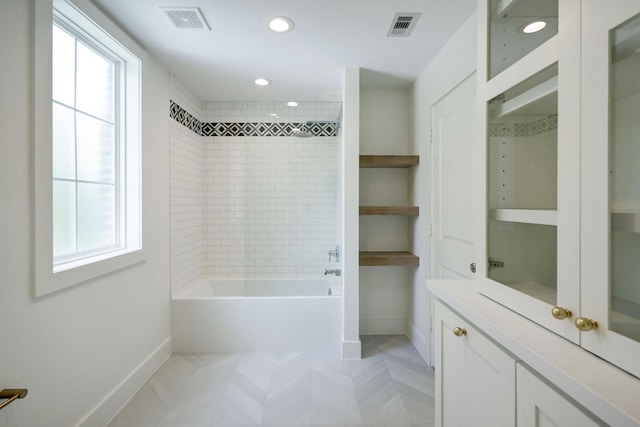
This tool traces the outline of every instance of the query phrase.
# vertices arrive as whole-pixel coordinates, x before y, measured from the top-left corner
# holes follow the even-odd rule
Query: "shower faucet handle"
[[[340,262],[339,245],[336,245],[336,246],[335,250],[329,250],[328,255],[329,253],[329,262],[331,262],[331,261],[332,256],[335,257],[336,262]]]

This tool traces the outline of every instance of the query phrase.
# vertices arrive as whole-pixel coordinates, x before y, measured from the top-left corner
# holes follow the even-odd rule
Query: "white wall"
[[[0,55],[3,65],[0,69],[0,126],[3,132],[0,148],[0,263],[0,388],[28,387],[29,395],[0,411],[0,424],[4,427],[40,427],[77,425],[96,408],[84,425],[104,425],[147,375],[170,351],[169,319],[169,184],[168,73],[153,61],[145,64],[143,92],[143,242],[146,251],[146,262],[36,300],[31,297],[33,248],[33,193],[31,100],[32,92],[31,77],[33,28],[31,17],[32,1],[4,0],[0,4]],[[141,376],[127,377],[137,371]]]
[[[341,354],[344,359],[361,359],[361,349],[359,313],[359,218],[358,212],[359,200],[359,152],[360,130],[360,79],[361,70],[357,68],[347,68],[344,73],[343,88],[344,116],[343,122],[344,132],[342,151],[342,199],[343,203],[342,218],[343,280],[343,325],[342,348]]]
[[[476,14],[473,13],[416,80],[412,89],[412,124],[413,136],[411,150],[420,155],[421,165],[415,171],[413,194],[416,204],[422,207],[420,215],[415,221],[413,234],[414,238],[413,246],[415,254],[419,256],[421,264],[415,271],[415,275],[410,293],[411,308],[409,326],[410,339],[428,363],[431,363],[430,326],[431,308],[430,297],[426,289],[426,281],[430,276],[430,240],[429,233],[430,211],[433,207],[431,201],[431,174],[429,166],[430,152],[431,106],[472,73],[476,67]]]

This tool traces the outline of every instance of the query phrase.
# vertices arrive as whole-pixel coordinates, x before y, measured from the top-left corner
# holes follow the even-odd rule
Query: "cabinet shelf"
[[[492,112],[493,119],[501,118],[513,114],[538,115],[545,115],[557,112],[557,103],[558,77],[554,76],[521,94],[505,102],[496,104]]]
[[[640,233],[640,212],[611,212],[611,224],[612,230],[617,231],[635,233]]]
[[[419,155],[360,155],[360,168],[408,168],[419,164]]]
[[[359,215],[396,215],[415,216],[419,216],[419,207],[415,206],[360,206],[359,211]]]
[[[407,251],[393,251],[395,252],[386,251],[384,252],[360,252],[359,256],[360,262],[359,261],[360,266],[419,266],[419,257]]]
[[[557,210],[531,209],[493,209],[491,212],[492,219],[499,221],[513,222],[557,226]]]

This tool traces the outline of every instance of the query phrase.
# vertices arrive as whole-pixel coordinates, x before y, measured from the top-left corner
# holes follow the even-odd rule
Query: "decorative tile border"
[[[181,124],[185,126],[197,134],[202,136],[202,124],[199,120],[189,113],[183,108],[178,105],[174,101],[170,100],[170,118],[174,119]]]
[[[333,121],[308,121],[304,123],[300,122],[279,123],[259,122],[201,122],[173,101],[171,99],[170,104],[170,117],[191,130],[201,136],[226,137],[254,137],[259,136],[272,137],[293,136],[294,129],[306,130],[311,136],[330,137],[338,136],[338,123]]]
[[[558,123],[558,115],[551,115],[535,121],[527,123],[491,123],[489,127],[489,137],[526,137],[540,134],[557,129]]]

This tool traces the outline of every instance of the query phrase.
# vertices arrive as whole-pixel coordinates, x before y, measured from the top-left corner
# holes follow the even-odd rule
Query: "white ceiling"
[[[343,71],[345,67],[360,67],[368,70],[363,81],[369,87],[408,87],[475,8],[475,0],[92,0],[166,67],[189,90],[202,101],[221,100],[283,100],[332,101],[341,99]],[[158,8],[167,7],[198,7],[212,30],[175,29]],[[386,37],[394,16],[399,12],[405,13],[422,12],[410,37]],[[274,33],[267,28],[266,19],[274,16],[287,16],[295,22],[294,32]],[[258,87],[252,83],[256,77],[265,77],[273,82],[269,87]]]

